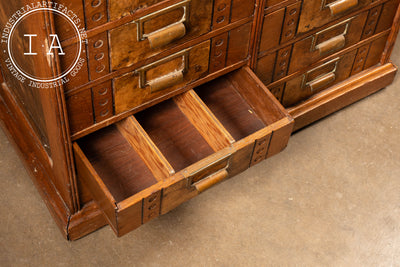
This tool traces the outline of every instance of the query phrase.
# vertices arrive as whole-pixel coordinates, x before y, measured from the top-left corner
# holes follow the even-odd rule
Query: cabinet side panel
[[[34,134],[25,133],[25,138],[33,140],[37,138],[41,141],[35,141],[35,145],[46,149],[48,157],[43,160],[43,164],[47,165],[52,173],[49,177],[60,195],[69,211],[73,212],[77,210],[75,195],[70,153],[63,107],[61,89],[58,82],[39,82],[48,81],[57,77],[58,69],[56,54],[62,55],[61,51],[54,53],[54,48],[58,46],[57,41],[51,40],[54,32],[53,21],[53,14],[47,11],[35,9],[29,14],[22,11],[27,9],[27,4],[32,9],[32,1],[18,0],[16,1],[1,1],[0,6],[0,28],[2,29],[0,45],[1,50],[6,52],[0,54],[0,62],[5,82],[17,104],[33,130]],[[17,65],[21,71],[17,71]],[[7,52],[9,47],[11,52]],[[13,59],[14,65],[10,60]],[[29,79],[25,77],[34,77]]]
[[[13,67],[9,59],[8,53],[1,53],[0,57],[2,72],[4,76],[4,80],[23,109],[23,111],[33,129],[39,138],[42,144],[46,149],[46,150],[50,155],[49,144],[49,139],[46,130],[43,108],[41,103],[40,92],[39,90],[28,86],[26,83],[19,82],[8,69]],[[23,7],[26,1],[18,1],[12,1],[1,3],[0,12],[0,24],[1,29],[5,29],[13,13]],[[35,66],[35,61],[26,61],[26,68],[31,68]],[[34,27],[34,25],[22,25],[27,27],[23,27],[26,32],[33,32],[33,29],[28,26]],[[2,33],[2,50],[6,50],[7,44],[3,42],[4,38],[4,33]],[[15,36],[23,36],[20,28],[16,28]],[[24,55],[16,55],[18,58]]]

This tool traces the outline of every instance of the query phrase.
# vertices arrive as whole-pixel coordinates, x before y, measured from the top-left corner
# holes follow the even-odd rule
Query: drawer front
[[[228,169],[231,156],[236,152],[231,148],[227,148],[187,168],[181,172],[183,179],[170,181],[163,189],[163,196],[161,206],[161,214],[164,214],[175,208],[181,204],[187,201],[227,178],[229,176]]]
[[[92,96],[90,90],[86,90],[73,95],[66,98],[66,103],[68,115],[69,125],[70,131],[73,133],[78,132],[90,126],[94,123],[94,117],[92,105]]]
[[[112,86],[111,81],[108,81],[95,86],[91,89],[79,92],[66,98],[67,109],[70,129],[72,133],[78,132],[94,124],[110,118],[114,115]]]
[[[164,214],[175,208],[181,204],[187,201],[227,178],[229,175],[228,168],[232,154],[234,150],[230,148],[220,152],[221,157],[216,159],[215,155],[192,166],[181,172],[184,176],[180,179],[173,180],[167,183],[163,189],[163,193],[161,207],[161,214]]]
[[[286,82],[280,83],[281,82],[274,83],[268,87],[277,99],[281,101],[286,108],[293,106],[307,99],[313,95],[331,86],[344,80],[350,76],[354,75],[379,63],[389,34],[386,34],[370,42],[365,44],[354,50],[331,60],[326,60],[310,70],[300,75],[297,75]]]
[[[228,175],[227,169],[229,165],[229,161],[231,157],[234,153],[234,149],[230,148],[223,150],[216,154],[189,167],[182,171],[182,173],[187,180],[189,187],[194,187],[198,192],[202,192],[209,188],[213,185],[226,178]]]
[[[203,34],[210,31],[212,15],[212,0],[202,1],[204,2],[197,1],[185,0],[145,16],[136,21],[121,26],[113,30],[109,31],[111,70],[115,70],[126,67],[152,56],[172,46]]]
[[[258,51],[260,53],[276,48],[280,44],[287,42],[296,37],[296,28],[298,23],[299,17],[301,10],[301,2],[297,2],[286,7],[265,15],[263,19],[261,32]]]
[[[293,73],[327,56],[339,51],[356,43],[360,40],[362,33],[361,29],[363,28],[366,21],[368,12],[364,12],[359,15],[340,22],[313,35],[298,42],[293,45],[292,55],[292,59],[289,67],[288,74]]]
[[[317,93],[339,82],[344,80],[350,76],[351,69],[357,52],[355,51],[349,53],[324,63],[300,76],[294,78],[287,82],[284,91],[283,100],[283,104],[285,107],[289,107],[304,100]]]
[[[321,26],[327,23],[337,19],[351,12],[355,11],[364,7],[372,3],[372,0],[304,0],[303,2],[302,13],[300,17],[298,29],[298,33],[306,32],[313,29]]]
[[[114,87],[115,109],[116,114],[123,112],[138,106],[151,100],[162,96],[168,93],[178,89],[195,80],[207,74],[208,70],[210,45],[210,40],[188,49],[184,50],[161,60],[141,68],[136,71],[114,79]]]

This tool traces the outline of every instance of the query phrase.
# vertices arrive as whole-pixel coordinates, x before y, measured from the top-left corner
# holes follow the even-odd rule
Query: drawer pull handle
[[[344,12],[353,8],[358,5],[358,0],[338,0],[334,2],[333,2],[328,5],[331,12],[331,15],[334,16],[340,13]]]
[[[319,50],[319,54],[321,55],[335,51],[336,51],[344,47],[345,45],[345,36],[342,34],[328,40],[321,43],[316,46],[316,49]]]
[[[328,85],[329,84],[335,81],[336,77],[335,73],[331,72],[316,79],[307,83],[307,84],[310,88],[311,92],[313,92]]]
[[[137,22],[137,29],[138,41],[143,41],[147,39],[149,40],[150,45],[153,49],[161,47],[173,42],[174,41],[180,39],[186,35],[186,28],[184,23],[189,20],[189,5],[192,0],[185,0],[178,3],[140,18]],[[173,24],[169,25],[157,30],[150,33],[145,33],[144,27],[144,23],[154,18],[167,13],[178,8],[183,8],[183,15],[181,19]]]
[[[178,23],[173,25],[172,25],[156,32],[152,33],[148,35],[148,38],[151,48],[156,48],[161,47],[172,42],[181,38],[186,35],[186,29],[184,24],[182,23]]]
[[[197,191],[201,193],[208,189],[214,185],[222,181],[228,177],[228,173],[226,169],[223,169],[205,178],[194,184],[195,187]]]
[[[354,17],[353,17],[346,20],[336,24],[321,31],[312,36],[312,41],[310,51],[312,52],[318,50],[320,55],[321,55],[336,51],[342,48],[346,45],[346,36],[348,32],[350,24]],[[323,36],[325,35],[329,36],[331,31],[339,32],[337,35],[327,40],[323,41]]]
[[[148,82],[149,87],[150,85],[151,92],[155,92],[160,91],[167,88],[179,83],[183,82],[183,72],[181,71],[176,71],[169,74],[155,79]]]
[[[340,56],[319,66],[309,71],[303,75],[303,81],[301,86],[302,90],[307,90],[309,87],[312,94],[313,93],[323,87],[335,81],[337,76],[335,74],[338,67],[338,64],[340,60]],[[310,77],[317,77],[311,80]]]
[[[150,64],[143,67],[135,71],[139,76],[139,88],[145,89],[148,85],[152,93],[162,90],[182,82],[184,78],[184,74],[188,71],[189,59],[189,49],[187,49]],[[182,58],[182,65],[181,69],[172,71],[171,73],[155,78],[152,80],[147,80],[147,71],[161,65],[173,60],[177,58]]]

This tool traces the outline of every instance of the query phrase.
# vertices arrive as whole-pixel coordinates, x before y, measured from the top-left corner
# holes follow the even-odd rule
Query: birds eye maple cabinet
[[[390,54],[399,29],[400,17],[399,0],[134,0],[83,0],[61,1],[55,7],[50,1],[32,2],[21,0],[0,4],[0,20],[3,28],[2,43],[9,44],[1,55],[0,114],[3,128],[14,142],[37,187],[64,236],[73,241],[107,224],[120,236],[167,212],[216,184],[278,153],[285,148],[293,132],[383,88],[393,81],[397,69],[390,61]],[[79,67],[56,82],[44,83],[24,80],[28,73],[35,77],[60,77],[73,66]],[[59,53],[47,53],[43,57],[34,52],[56,47]],[[32,40],[47,40],[44,46],[32,45]],[[57,35],[58,46],[48,39]]]

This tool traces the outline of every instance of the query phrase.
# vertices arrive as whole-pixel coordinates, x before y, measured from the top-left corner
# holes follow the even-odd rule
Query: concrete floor
[[[0,198],[0,266],[131,266],[135,265],[166,266],[339,266],[400,266],[400,74],[393,85],[295,134],[284,152],[219,185],[161,217],[120,238],[116,238],[110,228],[106,227],[78,241],[70,242],[64,240],[16,154],[4,135],[0,130],[0,187],[2,191]],[[392,59],[400,66],[400,42],[399,37]]]

